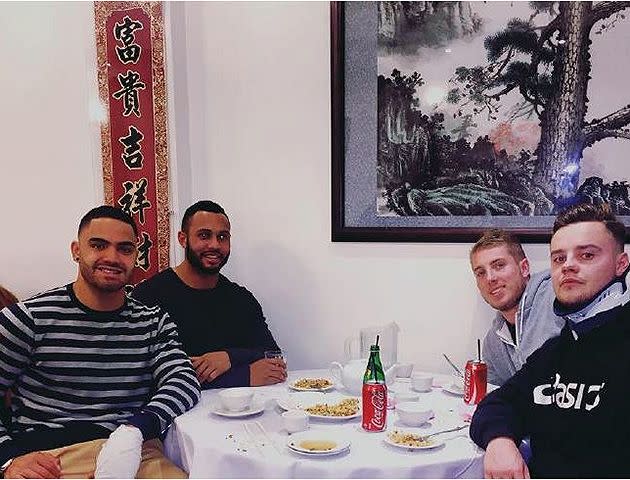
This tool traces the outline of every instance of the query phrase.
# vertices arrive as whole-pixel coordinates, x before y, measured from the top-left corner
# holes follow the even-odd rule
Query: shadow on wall
[[[242,258],[238,265],[234,265],[240,273],[239,277],[247,280],[246,287],[252,291],[261,304],[271,331],[284,353],[290,369],[322,368],[328,365],[322,363],[321,347],[330,341],[327,330],[311,319],[321,319],[322,312],[312,294],[315,289],[315,273],[305,268],[301,258],[278,244],[267,243],[257,245],[248,252],[250,258],[265,260],[248,262],[246,258]]]

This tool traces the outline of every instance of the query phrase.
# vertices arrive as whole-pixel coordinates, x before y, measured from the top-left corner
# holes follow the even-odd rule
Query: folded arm
[[[532,396],[535,385],[544,376],[542,367],[549,359],[539,359],[539,355],[534,354],[528,360],[523,367],[500,388],[488,394],[477,407],[471,423],[470,436],[477,445],[486,450],[484,458],[484,475],[488,478],[529,478],[528,468],[519,451],[518,446],[523,438],[529,435],[527,420],[532,406]]]
[[[152,397],[142,410],[131,418],[129,422],[141,430],[145,440],[157,437],[161,432],[165,430],[174,418],[192,408],[198,401],[200,397],[200,389],[198,381],[189,359],[181,349],[174,323],[169,319],[168,314],[163,314],[159,324],[157,337],[152,352],[153,376],[156,383],[156,389]]]
[[[244,300],[246,304],[245,311],[248,318],[247,332],[242,333],[247,336],[247,343],[252,346],[245,347],[225,348],[224,351],[229,355],[230,368],[210,382],[203,382],[203,389],[252,385],[251,374],[251,365],[264,358],[264,352],[270,350],[280,350],[280,349],[269,329],[260,304],[250,292],[246,291],[248,296]]]
[[[4,401],[4,397],[16,380],[30,363],[30,356],[35,344],[34,320],[22,304],[15,304],[0,311],[0,400]],[[5,424],[0,421],[0,465],[3,465],[6,461],[23,453],[13,440]]]

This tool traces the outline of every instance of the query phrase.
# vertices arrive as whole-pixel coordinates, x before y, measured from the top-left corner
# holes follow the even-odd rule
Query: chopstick
[[[243,426],[249,440],[256,448],[259,454],[262,458],[264,458],[264,454],[260,446],[256,440],[255,440],[253,432],[251,432],[249,423],[244,423]]]
[[[454,369],[458,376],[459,376],[463,378],[464,376],[459,368],[450,360],[446,354],[442,353],[442,354],[451,367]]]
[[[268,444],[269,442],[279,454],[282,455],[282,452],[273,440],[271,439],[263,425],[257,420],[256,419],[255,424],[260,430],[262,434],[265,438]]]

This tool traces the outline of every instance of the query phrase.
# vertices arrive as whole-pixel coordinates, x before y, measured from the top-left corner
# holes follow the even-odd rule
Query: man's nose
[[[569,271],[575,271],[577,268],[577,262],[576,262],[574,257],[569,255],[568,255],[563,263],[562,268],[562,272]]]
[[[218,239],[216,235],[212,235],[207,239],[206,244],[211,248],[218,249],[220,244]]]
[[[112,263],[118,263],[119,257],[119,253],[115,247],[113,246],[109,246],[111,247],[106,248],[103,253],[103,258],[108,261]]]

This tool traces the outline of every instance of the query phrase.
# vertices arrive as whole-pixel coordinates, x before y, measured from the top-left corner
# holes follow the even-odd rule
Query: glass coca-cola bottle
[[[383,431],[386,426],[387,400],[387,390],[384,373],[380,358],[380,349],[377,344],[371,345],[369,358],[363,382],[362,397],[362,426],[364,430],[371,432],[376,432]]]

